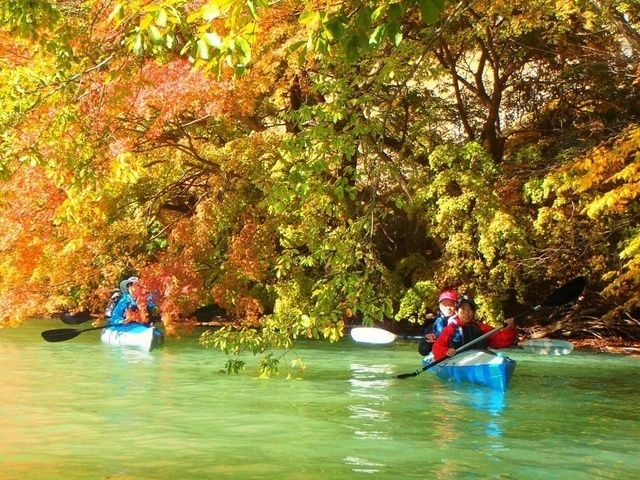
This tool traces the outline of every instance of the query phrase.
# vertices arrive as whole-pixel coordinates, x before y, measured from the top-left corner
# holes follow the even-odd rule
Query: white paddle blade
[[[351,338],[355,341],[360,343],[379,344],[387,344],[391,343],[396,339],[396,335],[383,329],[371,327],[353,327],[350,332]]]
[[[531,353],[535,353],[543,355],[566,355],[571,353],[574,347],[574,345],[570,342],[561,340],[541,338],[542,339],[528,339],[520,344],[524,350]]]

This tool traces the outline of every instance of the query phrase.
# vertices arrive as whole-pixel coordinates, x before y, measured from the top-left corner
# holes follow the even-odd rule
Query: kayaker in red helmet
[[[477,320],[475,314],[477,307],[473,299],[467,296],[461,296],[456,303],[456,315],[451,318],[448,324],[433,344],[432,351],[435,360],[448,356],[453,356],[461,346],[491,331],[494,327]],[[509,347],[517,341],[517,331],[514,325],[514,319],[510,318],[505,321],[507,327],[493,335],[485,342],[481,342],[473,347],[479,349],[490,347],[496,349]]]
[[[441,291],[438,297],[438,312],[433,323],[428,326],[424,331],[424,336],[421,340],[418,346],[418,350],[421,355],[425,356],[431,353],[433,344],[456,312],[455,307],[458,295],[454,289],[447,287]]]

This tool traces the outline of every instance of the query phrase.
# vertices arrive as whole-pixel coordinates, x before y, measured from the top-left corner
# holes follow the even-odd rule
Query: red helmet
[[[450,300],[456,302],[458,299],[458,295],[455,290],[451,289],[444,289],[440,294],[438,299],[438,303],[439,303],[445,300]]]

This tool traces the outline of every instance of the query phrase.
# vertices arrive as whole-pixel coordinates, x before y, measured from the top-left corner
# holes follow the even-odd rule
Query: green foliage
[[[425,315],[433,310],[433,304],[437,302],[437,293],[440,289],[431,281],[419,281],[407,290],[400,300],[399,307],[394,319],[400,321],[404,320],[413,323],[422,323]]]
[[[279,372],[279,367],[280,363],[279,359],[274,357],[274,353],[269,353],[261,358],[259,370],[260,370],[260,378],[267,378]]]
[[[220,373],[233,374],[237,374],[244,370],[246,366],[246,362],[234,358],[230,358],[226,361],[224,369],[220,369]]]
[[[445,0],[402,0],[365,3],[359,3],[354,11],[348,3],[336,10],[307,10],[300,17],[300,23],[308,29],[309,34],[305,49],[321,56],[334,54],[350,63],[357,62],[365,53],[389,44],[398,47],[404,38],[405,23],[410,22],[417,9],[423,23],[430,25],[435,24],[444,8]]]
[[[51,2],[44,0],[33,0],[29,1],[19,0],[4,0],[0,6],[0,23],[7,27],[14,34],[36,40],[40,39],[43,30],[47,30],[57,23],[61,16],[60,11],[56,10]]]
[[[252,0],[244,2],[229,0],[210,0],[194,7],[183,0],[168,0],[151,4],[136,1],[118,2],[109,17],[115,24],[124,29],[127,48],[139,57],[150,57],[165,59],[180,55],[187,55],[194,64],[221,75],[223,69],[229,68],[237,74],[243,73],[252,59],[252,47],[256,40],[256,34],[259,28],[257,21],[259,11],[267,6],[267,2],[263,0]]]
[[[440,238],[442,243],[442,262],[447,265],[447,278],[454,280],[451,284],[467,284],[480,292],[488,288],[500,291],[518,282],[520,273],[518,265],[532,248],[528,240],[528,232],[518,220],[509,205],[505,204],[494,187],[500,180],[495,164],[486,151],[475,142],[463,146],[447,145],[436,148],[429,157],[430,171],[415,195],[415,207],[426,223],[430,235]]]

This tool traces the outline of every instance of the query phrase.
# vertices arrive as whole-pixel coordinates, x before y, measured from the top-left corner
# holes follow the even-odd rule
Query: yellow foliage
[[[125,184],[132,184],[138,181],[142,174],[143,168],[142,166],[135,156],[128,152],[117,155],[112,164],[112,178],[117,182]]]
[[[555,191],[558,196],[554,208],[546,211],[540,210],[538,220],[540,226],[555,217],[556,225],[566,223],[570,214],[581,213],[593,222],[608,221],[607,230],[611,230],[613,224],[622,246],[618,256],[623,263],[612,269],[610,265],[601,267],[610,269],[604,278],[607,283],[604,294],[617,295],[626,299],[624,307],[631,310],[640,303],[640,294],[638,287],[640,280],[640,231],[637,226],[638,204],[640,197],[640,125],[635,124],[629,126],[612,141],[598,145],[576,160],[562,167],[548,179],[549,191]],[[575,203],[577,211],[566,209],[570,202]],[[618,246],[610,245],[609,249],[615,251]],[[596,264],[598,257],[594,256],[592,265]],[[593,227],[594,233],[599,230],[595,223]]]

